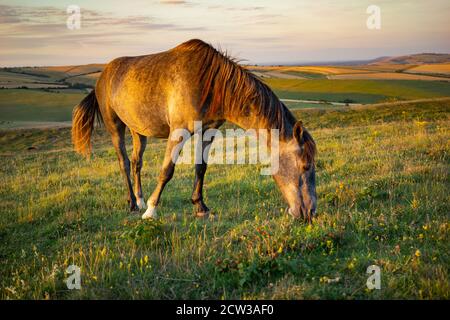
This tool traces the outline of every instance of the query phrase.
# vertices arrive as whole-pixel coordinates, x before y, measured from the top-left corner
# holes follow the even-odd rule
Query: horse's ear
[[[293,129],[293,138],[297,140],[297,141],[300,146],[304,144],[303,131],[304,133],[302,121],[297,121]]]

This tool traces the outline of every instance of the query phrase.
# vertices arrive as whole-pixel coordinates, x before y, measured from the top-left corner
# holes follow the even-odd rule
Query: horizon
[[[402,54],[394,56],[380,56],[367,59],[353,60],[340,60],[298,61],[291,61],[293,62],[285,61],[276,62],[253,63],[246,63],[245,60],[239,62],[239,64],[246,66],[260,66],[264,67],[277,66],[318,66],[357,65],[362,65],[373,62],[378,59],[387,58],[418,55],[424,54],[445,55],[450,54],[450,52],[419,52],[417,53],[410,53]],[[17,65],[5,66],[0,64],[0,68],[29,68],[52,67],[62,67],[66,66],[69,67],[73,66],[92,65],[98,65],[96,64],[105,65],[111,61],[106,61],[104,62],[89,62],[82,64],[53,64],[31,65]],[[152,52],[148,54],[152,54]]]
[[[450,3],[443,0],[432,0],[432,5],[418,1],[398,1],[394,3],[384,0],[377,1],[380,11],[380,29],[369,29],[366,23],[371,14],[366,12],[372,1],[345,1],[338,3],[328,0],[312,2],[288,0],[275,4],[267,0],[241,2],[233,0],[223,3],[219,1],[179,0],[151,1],[133,0],[124,5],[119,1],[89,3],[85,0],[75,2],[48,0],[40,1],[39,5],[29,0],[0,0],[0,38],[3,44],[0,55],[0,67],[78,65],[98,63],[103,64],[119,56],[134,56],[164,51],[192,38],[198,38],[229,52],[233,56],[250,65],[282,65],[334,63],[366,61],[382,57],[401,56],[428,52],[437,53],[450,53],[450,42],[441,40],[450,38],[450,30],[446,28]],[[80,9],[80,29],[69,29],[66,23],[69,17],[67,6],[75,3]]]

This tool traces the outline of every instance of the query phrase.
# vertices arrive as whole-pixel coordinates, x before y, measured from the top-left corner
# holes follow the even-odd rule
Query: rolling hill
[[[414,54],[401,56],[387,57],[383,57],[375,59],[371,64],[431,64],[450,63],[450,54],[428,53],[421,53],[419,54]]]

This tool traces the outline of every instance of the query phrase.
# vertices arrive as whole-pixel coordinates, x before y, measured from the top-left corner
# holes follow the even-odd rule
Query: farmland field
[[[257,73],[269,78],[284,78],[278,77],[273,73],[292,75],[306,79],[368,79],[391,80],[426,80],[449,81],[449,63],[431,64],[407,64],[377,63],[375,64],[366,64],[350,66],[258,66],[248,66],[249,70]]]
[[[365,104],[379,102],[386,100],[404,100],[426,98],[446,97],[450,96],[450,82],[440,81],[400,80],[340,80],[318,79],[301,80],[297,79],[264,79],[274,90],[281,98],[334,101],[341,101],[348,99]]]
[[[285,205],[271,178],[259,175],[258,166],[244,165],[224,166],[211,164],[206,175],[206,202],[213,210],[213,219],[203,220],[193,217],[190,198],[193,175],[193,166],[179,165],[163,196],[158,220],[142,221],[139,215],[128,215],[125,192],[114,151],[104,130],[100,127],[94,138],[94,155],[90,161],[82,159],[72,151],[69,128],[37,130],[7,130],[0,133],[1,180],[0,191],[0,298],[5,299],[29,298],[36,299],[108,298],[212,299],[251,298],[301,299],[305,298],[360,299],[398,298],[449,299],[449,199],[450,101],[444,101],[376,107],[348,107],[299,110],[297,114],[315,138],[319,149],[317,162],[318,186],[318,217],[311,226],[291,219],[285,212]],[[164,149],[164,141],[150,140],[144,158],[143,181],[144,195],[148,196],[154,186]],[[82,290],[66,290],[64,270],[71,264],[81,266]],[[380,266],[382,273],[381,290],[368,291],[366,268],[374,264]]]
[[[446,97],[450,97],[450,82],[444,81],[396,80],[348,80],[326,79],[310,76],[309,78],[301,79],[271,78],[262,78],[266,83],[271,86],[281,99],[322,101],[322,107],[328,107],[327,102],[346,102],[364,104],[376,103],[388,101]],[[10,121],[70,121],[72,108],[85,96],[89,89],[57,89],[0,89],[0,128],[5,126],[1,122]],[[96,82],[95,73],[80,77],[67,78],[67,83],[83,83],[89,85]],[[305,102],[289,102],[285,103],[293,108],[318,107],[318,105]]]
[[[450,74],[450,64],[448,63],[446,64],[437,64],[439,65],[433,64],[427,64],[418,66],[408,70],[410,72],[424,73],[441,74]]]
[[[58,89],[45,91],[41,90],[25,89],[4,89],[0,91],[0,121],[70,121],[73,107],[80,102],[86,94],[86,90],[62,90]]]
[[[372,79],[377,80],[379,79],[384,80],[388,79],[389,80],[422,80],[437,81],[442,80],[442,78],[426,75],[417,74],[403,73],[399,73],[395,72],[391,73],[387,72],[370,72],[366,73],[346,74],[331,75],[328,79]]]

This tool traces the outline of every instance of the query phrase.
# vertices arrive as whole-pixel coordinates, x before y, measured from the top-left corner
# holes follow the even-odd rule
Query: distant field
[[[408,56],[382,60],[376,63],[363,65],[313,66],[245,66],[250,70],[262,78],[281,79],[343,79],[416,80],[437,80],[450,81],[450,63],[418,64],[422,61],[446,61],[448,55],[423,55]],[[89,64],[88,65],[48,67],[32,67],[0,68],[0,87],[15,88],[23,86],[44,88],[59,85],[75,86],[73,85],[93,87],[105,64]]]
[[[416,73],[424,73],[441,74],[445,74],[450,75],[450,63],[445,63],[447,64],[428,64],[422,65],[409,69],[408,68],[408,72]]]
[[[322,78],[335,79],[370,79],[391,80],[395,79],[400,80],[437,80],[450,81],[448,77],[450,64],[446,63],[442,64],[428,64],[424,65],[404,64],[380,63],[375,64],[348,66],[249,66],[248,68],[257,74],[267,78],[289,78],[275,75],[278,74],[284,74],[293,75],[300,78],[309,79],[318,79]]]
[[[73,107],[80,102],[87,93],[86,91],[76,90],[59,91],[49,92],[41,90],[23,89],[4,89],[0,91],[0,121],[70,121]]]
[[[287,101],[283,101],[287,107],[288,107],[291,109],[295,109],[314,108],[319,108],[317,109],[324,108],[334,108],[335,106],[325,103],[313,103],[301,102]]]
[[[371,94],[348,92],[339,92],[335,93],[325,92],[309,92],[297,90],[278,90],[275,86],[274,90],[277,95],[282,98],[287,99],[292,99],[307,100],[327,102],[335,101],[336,102],[341,102],[348,101],[352,103],[357,103],[368,104],[388,100],[388,97],[380,94]]]
[[[286,74],[294,75],[302,78],[309,79],[321,79],[328,78],[323,73],[319,73],[304,71],[299,71],[289,70],[284,72]]]
[[[4,84],[17,83],[30,83],[42,81],[46,80],[41,77],[27,74],[16,73],[4,71],[0,71],[0,86],[3,86]]]
[[[63,73],[67,75],[77,75],[82,74],[99,71],[103,70],[103,69],[105,65],[103,64],[86,64],[88,65],[72,66],[66,66],[46,67],[42,67],[32,68],[32,70],[40,71],[44,72],[49,71],[61,73]]]
[[[340,74],[353,73],[357,73],[366,72],[363,70],[361,70],[350,67],[346,67],[324,66],[278,66],[280,67],[274,66],[268,66],[254,67],[250,67],[251,70],[266,71],[292,72],[301,72],[321,74]]]
[[[73,84],[83,84],[91,87],[95,87],[96,82],[101,73],[100,72],[96,72],[96,73],[82,75],[80,76],[72,76],[68,78],[65,79],[65,82]]]
[[[60,79],[64,76],[64,71],[59,70],[59,68],[33,67],[15,67],[11,68],[3,68],[1,71],[6,72],[13,74],[19,74],[36,78],[36,77],[42,81],[49,82],[53,81],[54,82]]]
[[[376,63],[378,64],[360,65],[352,67],[355,68],[359,70],[362,70],[374,72],[400,72],[404,70],[408,70],[408,69],[413,67],[417,65],[407,64],[398,64],[380,63]]]
[[[438,81],[440,80],[445,81],[445,79],[438,77],[419,74],[400,73],[394,72],[372,72],[368,73],[343,74],[341,74],[328,76],[329,79],[340,79],[344,80],[351,79],[363,79],[384,80],[415,80]],[[450,78],[447,80],[450,81]]]
[[[93,87],[95,84],[97,78],[105,66],[101,64],[88,64],[90,65],[74,66],[42,67],[28,67],[6,68],[0,69],[0,87],[9,88],[18,88],[22,87],[33,88],[44,88],[67,87],[75,85]]]
[[[426,98],[433,98],[450,96],[450,83],[437,81],[387,80],[351,80],[307,79],[295,79],[265,78],[264,81],[269,84],[279,97],[283,99],[306,100],[311,100],[327,102],[344,102],[368,104],[396,100],[408,100]],[[2,89],[0,93],[0,121],[35,121],[39,122],[54,121],[70,121],[73,108],[87,94],[88,90],[68,89],[37,90],[31,89]],[[320,105],[303,102],[287,102],[286,104],[293,108],[308,108],[313,107],[328,108],[333,107],[325,103]],[[94,83],[96,74],[86,76]],[[69,79],[75,82],[82,80],[76,77]],[[0,123],[0,128],[8,125]]]
[[[342,101],[349,99],[359,103],[373,103],[391,99],[398,99],[402,100],[426,98],[445,97],[450,95],[450,82],[409,80],[340,80],[318,79],[305,80],[289,79],[274,79],[270,78],[264,80],[268,85],[272,87],[279,96],[283,98],[335,101]]]
[[[445,97],[450,96],[450,78],[445,78],[444,73],[448,71],[450,64],[425,64],[420,66],[412,64],[393,64],[388,61],[367,65],[343,66],[250,66],[246,67],[264,80],[282,99],[321,101],[321,105],[305,102],[285,102],[288,106],[295,109],[314,108],[333,108],[328,102],[338,102],[362,104],[377,103],[387,101]],[[42,67],[0,68],[0,87],[13,88],[28,87],[28,90],[18,89],[0,89],[0,124],[0,128],[13,127],[25,121],[41,122],[56,121],[70,121],[72,109],[86,94],[90,88],[94,87],[104,65],[98,63],[79,66]],[[436,58],[433,56],[424,56],[428,59]]]
[[[448,63],[450,60],[450,54],[446,54],[424,53],[418,53],[420,54],[405,55],[403,56],[387,57],[380,59],[378,59],[377,64],[381,63],[382,64],[390,64],[405,65],[410,64],[414,65],[425,64],[435,64]]]
[[[102,71],[105,65],[101,64],[86,64],[88,65],[72,66],[60,66],[38,67],[27,67],[7,68],[3,68],[3,71],[7,71],[11,72],[28,74],[31,75],[35,75],[52,79],[57,80],[69,76],[73,76],[95,72]]]

